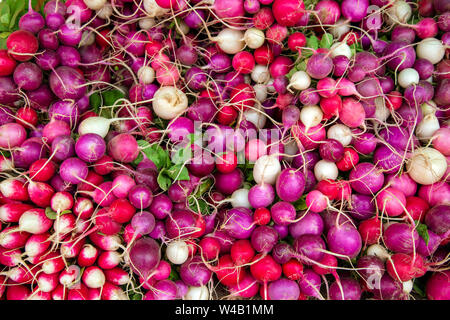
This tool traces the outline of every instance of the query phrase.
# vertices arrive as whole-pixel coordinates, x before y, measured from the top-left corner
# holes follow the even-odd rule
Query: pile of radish
[[[30,0],[0,52],[0,300],[206,300],[210,299],[319,300],[363,300],[450,299],[450,169],[450,0],[439,0],[55,0],[45,1],[41,7],[33,7]]]

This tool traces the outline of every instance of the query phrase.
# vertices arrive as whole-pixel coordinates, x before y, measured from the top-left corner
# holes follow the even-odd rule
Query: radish
[[[210,294],[208,288],[205,286],[196,287],[194,286],[190,286],[188,290],[184,297],[185,300],[209,300],[210,298]]]
[[[443,176],[447,167],[446,161],[444,156],[437,150],[432,148],[427,147],[425,148],[420,148],[414,151],[410,160],[407,164],[408,173],[413,180],[418,183],[426,185],[429,185],[439,181]]]
[[[52,220],[48,219],[45,214],[45,210],[35,208],[37,209],[31,209],[24,212],[21,216],[19,220],[19,230],[27,232],[33,234],[40,234],[44,233],[50,229],[53,223]]]
[[[128,272],[118,267],[110,269],[104,270],[104,275],[105,273],[106,280],[114,285],[119,286],[129,283],[130,279]]]
[[[172,119],[179,115],[185,111],[188,105],[187,97],[182,91],[174,87],[168,86],[159,89],[155,92],[153,104],[153,109],[156,114],[160,117],[164,119]]]
[[[93,266],[90,266],[85,269],[82,276],[82,280],[87,287],[90,288],[102,288],[105,283],[106,279],[105,275],[101,269],[97,267]]]
[[[120,263],[122,260],[121,256],[118,252],[114,251],[103,251],[98,257],[97,263],[99,267],[103,270],[111,269],[117,267]]]
[[[85,267],[93,265],[97,259],[97,258],[99,254],[99,250],[90,244],[87,244],[83,246],[78,255],[77,262],[80,267]]]
[[[417,46],[416,50],[418,58],[426,59],[432,63],[432,64],[436,64],[442,60],[444,56],[445,52],[445,48],[443,47],[442,42],[435,38],[426,38],[421,41]]]
[[[239,52],[243,49],[245,45],[244,38],[244,33],[238,30],[233,29],[229,28],[223,28],[215,38],[212,38],[213,41],[217,42],[217,43],[221,50],[228,54],[235,54]]]

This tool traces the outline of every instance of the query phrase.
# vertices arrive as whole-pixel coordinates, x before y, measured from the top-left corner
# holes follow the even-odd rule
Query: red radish
[[[102,176],[98,174],[93,171],[88,171],[88,175],[85,179],[86,182],[81,182],[83,183],[78,184],[78,191],[86,191],[90,192],[95,190],[95,186],[97,186],[101,184],[104,180]]]
[[[76,219],[74,215],[70,214],[64,214],[62,215],[57,217],[53,223],[53,227],[55,232],[60,238],[63,237],[71,232],[75,229],[76,223]]]
[[[334,200],[338,198],[338,184],[333,180],[330,179],[320,180],[316,187],[317,189],[318,190],[328,197],[330,200]]]
[[[101,300],[101,289],[98,289],[88,288],[88,299],[86,300]]]
[[[57,273],[52,274],[40,273],[36,278],[37,284],[39,288],[42,292],[51,292],[55,290],[59,283],[59,274]]]
[[[200,255],[206,260],[212,260],[217,258],[219,254],[220,250],[220,244],[218,240],[214,238],[210,237],[206,237],[202,239],[201,239],[199,243],[200,251]]]
[[[22,62],[32,59],[34,55],[37,51],[39,46],[37,38],[29,31],[21,30],[17,30],[10,34],[7,39],[6,45],[8,49],[8,54],[16,60]]]
[[[50,274],[55,273],[61,271],[65,268],[65,263],[63,258],[59,255],[55,253],[51,252],[46,256],[44,261],[42,264],[42,271],[47,274]]]
[[[92,233],[89,237],[93,244],[97,246],[99,249],[109,251],[115,251],[120,248],[120,244],[121,244],[120,238],[116,235],[102,235],[99,233]]]
[[[107,155],[104,155],[94,163],[94,171],[99,174],[102,175],[106,175],[110,173],[114,170],[114,163],[112,157],[111,157]]]
[[[389,258],[387,262],[387,271],[392,278],[404,282],[412,279],[424,275],[427,270],[422,257],[419,255],[409,255],[401,253],[396,253]]]
[[[93,265],[97,259],[99,252],[97,248],[90,244],[87,244],[83,246],[83,247],[80,251],[77,258],[77,262],[80,267],[85,267]]]
[[[35,274],[34,270],[32,268],[30,271],[30,266],[26,265],[21,265],[23,266],[17,266],[8,270],[5,274],[8,278],[16,283],[25,284],[31,284],[33,281]]]
[[[389,216],[397,216],[402,214],[406,205],[406,199],[402,191],[392,188],[386,188],[379,193],[376,197],[376,200],[378,208]]]
[[[158,265],[156,269],[155,270],[155,274],[151,277],[154,279],[158,281],[165,280],[169,278],[171,271],[171,265],[167,262],[163,260],[161,260]]]
[[[12,286],[8,286],[6,292],[6,299],[9,300],[26,300],[30,297],[31,293],[31,292],[27,286],[21,285],[14,285]]]
[[[241,267],[235,266],[230,255],[224,255],[219,258],[217,266],[212,270],[215,272],[218,279],[221,283],[227,286],[231,286],[237,284],[244,275],[246,271]]]
[[[402,95],[400,92],[396,91],[392,91],[386,95],[386,105],[389,109],[394,110],[396,110],[400,108],[402,104],[403,100]]]
[[[354,168],[359,161],[359,156],[357,152],[354,149],[350,148],[344,148],[344,155],[341,159],[336,162],[336,165],[340,171],[348,171]]]
[[[49,293],[43,292],[36,288],[31,294],[27,300],[51,300],[51,294]]]
[[[56,212],[61,212],[72,209],[74,203],[72,195],[68,192],[64,191],[62,192],[57,192],[52,196],[50,205],[52,209]]]
[[[29,237],[25,245],[25,253],[30,257],[36,257],[40,256],[47,251],[47,250],[51,244],[51,241],[49,240],[50,234],[48,233],[43,233],[41,234],[34,234]]]
[[[85,269],[82,276],[82,280],[87,287],[90,288],[102,288],[105,283],[106,279],[105,275],[102,270],[98,267],[94,266],[90,266]]]
[[[109,282],[106,282],[102,290],[102,294],[101,296],[102,300],[128,300],[128,298],[121,288]]]
[[[89,291],[87,287],[84,284],[80,283],[73,289],[68,290],[67,296],[67,300],[87,300],[89,295]]]
[[[282,265],[283,274],[289,279],[292,280],[299,280],[302,276],[303,270],[303,266],[299,261],[295,259],[292,259]]]
[[[255,50],[254,53],[255,62],[260,65],[268,65],[272,63],[274,59],[274,57],[273,53],[267,45],[263,45]]]
[[[32,128],[32,127],[37,125],[38,121],[38,117],[37,112],[33,109],[29,107],[22,107],[17,110],[17,114],[16,115],[17,117],[16,122],[28,128]]]
[[[7,76],[12,75],[13,72],[17,64],[15,60],[8,54],[7,50],[1,48],[0,53],[0,76]]]
[[[54,300],[66,300],[67,298],[67,291],[68,291],[65,287],[60,284],[58,284],[56,288],[51,292],[52,298]]]
[[[275,18],[278,23],[283,26],[287,26],[291,27],[296,26],[302,17],[305,13],[305,6],[302,0],[274,0],[272,7],[272,11]]]
[[[216,162],[216,167],[219,172],[224,173],[229,173],[233,171],[237,166],[238,163],[236,154],[233,152],[225,152],[220,155]]]
[[[44,209],[36,208],[35,209],[31,209],[23,213],[19,220],[19,230],[27,232],[33,234],[40,234],[44,233],[50,229],[53,223],[46,215]]]
[[[20,249],[9,250],[5,249],[2,247],[0,247],[0,264],[1,264],[8,267],[13,267],[18,265],[22,262],[21,257],[21,253]]]
[[[406,217],[410,216],[414,221],[418,220],[422,222],[424,220],[426,212],[427,212],[430,207],[426,201],[421,198],[413,196],[409,196],[411,197],[406,197],[406,209],[404,213],[402,214]]]
[[[240,265],[244,265],[250,263],[255,255],[255,251],[252,246],[250,241],[248,240],[237,240],[231,247],[231,257],[235,265],[240,266]]]
[[[55,173],[57,168],[55,164],[51,161],[49,159],[43,158],[32,163],[29,169],[29,174],[30,178],[34,181],[43,182],[47,181],[51,179]]]
[[[107,281],[117,286],[120,286],[125,285],[130,282],[130,278],[129,273],[122,269],[118,267],[115,267],[115,268],[104,270],[105,276]]]
[[[237,117],[238,113],[234,107],[230,105],[223,105],[219,110],[217,117],[218,122],[223,125],[228,125],[232,123]]]
[[[321,212],[325,210],[327,208],[328,204],[328,198],[321,192],[317,190],[312,190],[314,191],[309,192],[306,197],[306,204],[311,211],[314,212]]]
[[[116,251],[104,251],[99,255],[97,263],[100,268],[103,269],[111,269],[119,265],[122,259],[120,254]]]
[[[113,235],[118,233],[121,229],[121,224],[118,223],[111,219],[112,218],[108,215],[108,211],[106,208],[102,208],[97,212],[95,216],[95,220],[96,228],[101,232],[106,235]]]
[[[85,239],[73,239],[75,240],[71,240],[63,242],[60,247],[60,252],[63,257],[67,259],[74,258],[78,256],[85,242]]]
[[[1,246],[6,249],[15,249],[23,247],[26,243],[31,234],[28,233],[19,231],[17,227],[15,226],[5,228],[1,233],[0,231],[0,246]]]
[[[28,201],[29,199],[29,195],[26,187],[23,181],[16,179],[9,178],[4,180],[0,183],[0,192],[7,198],[11,200],[22,201]]]
[[[320,101],[320,106],[322,110],[327,117],[330,117],[339,115],[342,109],[342,99],[337,95],[327,98],[322,98]]]
[[[136,210],[134,206],[126,199],[117,199],[112,202],[109,208],[108,213],[112,220],[113,220],[118,223],[122,224],[130,221],[133,216],[136,212]]]
[[[305,47],[306,43],[306,38],[304,34],[300,32],[295,32],[290,35],[288,39],[288,45],[289,49],[295,52],[299,52],[300,54],[302,46],[303,47]]]
[[[320,275],[323,275],[331,273],[336,273],[337,276],[336,269],[338,264],[338,260],[337,259],[334,255],[330,254],[325,254],[321,260],[319,260],[317,264],[314,264],[312,268],[313,268],[314,272]]]
[[[31,201],[38,206],[44,208],[49,206],[51,201],[52,196],[54,195],[55,191],[50,185],[43,182],[30,182],[28,185],[28,193]]]
[[[358,231],[359,231],[363,242],[366,244],[370,245],[374,244],[378,242],[381,236],[381,220],[379,220],[377,216],[373,218],[362,221],[358,227]]]
[[[73,212],[78,218],[83,219],[89,219],[92,215],[94,211],[94,207],[93,203],[90,199],[81,197],[76,200],[73,208]]]
[[[260,208],[256,209],[253,215],[253,220],[254,218],[255,223],[261,226],[263,225],[267,225],[271,220],[271,214],[269,210],[269,209],[262,207],[264,208]]]

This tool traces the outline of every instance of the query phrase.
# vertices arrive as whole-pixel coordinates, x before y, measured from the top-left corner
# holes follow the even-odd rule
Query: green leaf
[[[105,107],[106,106],[113,106],[119,100],[124,98],[125,96],[123,92],[119,90],[110,90],[102,93],[103,98]]]
[[[14,1],[14,5],[12,4],[10,4],[11,12],[13,12],[12,16],[10,20],[9,27],[12,31],[13,30],[17,29],[18,21],[19,14],[21,16],[26,6],[25,1]]]
[[[131,299],[129,300],[142,300],[142,294],[136,293],[134,294],[130,294],[129,298]]]
[[[307,38],[306,46],[309,48],[313,48],[311,49],[317,50],[319,47],[319,41],[317,37],[313,35],[312,37]],[[310,51],[309,49],[308,51]]]
[[[90,105],[93,111],[98,114],[100,113],[100,109],[102,105],[102,99],[100,94],[99,93],[95,93],[91,95],[90,94],[89,99]]]
[[[188,201],[189,207],[192,211],[196,212],[201,211],[199,212],[203,215],[209,215],[211,212],[210,207],[206,201],[202,199],[198,199],[194,197],[190,197]]]
[[[169,276],[169,280],[174,281],[176,281],[180,279],[180,278],[177,271],[175,271],[175,268],[171,268],[171,271]]]
[[[320,47],[323,48],[330,48],[333,42],[333,36],[331,34],[327,33],[325,33],[322,37],[320,43]]]
[[[45,214],[47,218],[51,220],[55,220],[57,217],[57,213],[52,210],[51,207],[47,207],[45,210]]]
[[[189,145],[184,148],[181,148],[175,152],[171,159],[172,163],[177,164],[183,164],[188,160],[191,158],[192,154],[190,146]]]
[[[131,164],[136,167],[143,159],[144,158],[142,153],[140,152],[138,155],[138,156]]]
[[[190,180],[189,173],[186,167],[178,164],[176,165],[175,165],[166,170],[168,176],[175,181],[179,181],[182,180],[187,181],[185,180]]]
[[[297,211],[305,210],[307,209],[306,200],[306,195],[305,195],[300,198],[300,199],[293,203],[294,206]]]
[[[421,223],[417,221],[416,224],[416,230],[421,238],[425,241],[426,245],[428,245],[429,239],[430,239],[428,231],[427,225]]]
[[[65,214],[68,214],[72,212],[71,210],[65,210],[60,213],[61,216]]]
[[[163,168],[159,173],[157,178],[157,182],[159,186],[163,191],[167,191],[170,186],[172,183],[171,179],[170,178],[166,173],[167,168]]]
[[[413,289],[420,297],[425,298],[426,296],[426,295],[425,291],[421,288],[420,287],[416,280],[413,285]]]
[[[147,141],[143,140],[142,140],[137,141],[137,142],[142,151],[157,167],[159,169],[170,166],[170,159],[168,153],[157,144],[150,145]]]

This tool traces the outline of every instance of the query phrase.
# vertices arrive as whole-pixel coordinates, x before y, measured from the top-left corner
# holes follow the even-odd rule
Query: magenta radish
[[[44,262],[42,264],[42,271],[47,274],[52,274],[61,271],[65,268],[65,264],[63,258],[59,255],[55,253],[49,253],[45,258]]]
[[[62,243],[60,247],[60,252],[63,257],[67,259],[74,258],[78,256],[85,242],[85,240],[84,239],[80,240],[76,239],[77,240],[72,240],[65,242]]]
[[[40,291],[45,292],[51,292],[55,290],[59,283],[59,274],[57,273],[52,274],[40,273],[36,278],[37,284],[39,288]]]
[[[51,244],[51,242],[49,238],[51,234],[44,232],[46,233],[37,234],[33,234],[28,238],[26,243],[25,244],[25,253],[30,257],[37,257],[45,253]]]
[[[31,205],[16,202],[12,202],[12,203],[3,204],[0,208],[0,220],[4,223],[18,222],[20,218],[21,215],[26,211],[33,208],[32,207]]]

